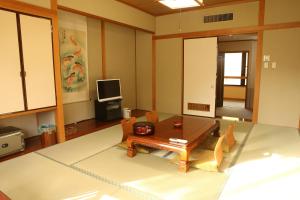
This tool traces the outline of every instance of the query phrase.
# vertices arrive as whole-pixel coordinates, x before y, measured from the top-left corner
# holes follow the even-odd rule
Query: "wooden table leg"
[[[221,133],[220,135],[220,122],[217,120],[216,119],[217,127],[213,132],[213,136],[218,137],[220,137]]]
[[[186,151],[182,151],[180,154],[179,169],[180,172],[187,172],[189,169],[189,152],[185,150]]]
[[[134,157],[136,155],[137,151],[135,146],[131,141],[127,140],[128,150],[127,151],[127,155],[130,157]]]

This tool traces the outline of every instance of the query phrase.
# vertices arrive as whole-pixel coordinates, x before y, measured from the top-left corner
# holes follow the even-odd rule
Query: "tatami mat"
[[[299,199],[300,162],[300,137],[299,137],[297,128],[290,128],[266,125],[255,125],[243,150],[241,155],[233,169],[230,177],[221,195],[220,200],[232,200],[269,199],[278,200],[285,199],[294,200]]]
[[[115,125],[115,126],[102,130],[93,133],[74,139],[68,141],[64,143],[55,145],[38,151],[38,153],[48,157],[65,164],[70,165],[83,159],[102,151],[112,146],[117,144],[121,141],[122,135],[122,130],[120,125]]]
[[[78,138],[70,140],[61,144],[59,144],[37,151],[41,154],[64,164],[71,165],[79,161],[102,151],[121,142],[123,133],[122,130],[121,125],[115,125],[115,126],[98,131]],[[173,114],[159,113],[159,119],[162,120],[169,118]],[[137,121],[146,121],[145,117],[140,117]]]
[[[114,147],[78,163],[74,166],[87,171],[88,171],[96,176],[103,177],[112,181],[119,183],[124,186],[129,186],[154,196],[164,199],[205,199],[207,200],[212,199],[216,200],[227,178],[226,173],[215,173],[192,169],[187,173],[178,172],[178,166],[164,159],[147,154],[137,154],[135,157],[131,158],[126,155],[126,151]],[[209,187],[209,185],[213,185],[213,187]]]
[[[9,196],[12,200],[33,200],[74,199],[86,199],[82,197],[92,197],[88,199],[100,199],[105,195],[110,195],[116,193],[119,188],[99,181],[84,174],[43,157],[35,153],[31,153],[26,155],[1,163],[0,168],[0,190]]]
[[[95,199],[176,199],[194,199],[217,200],[228,177],[227,172],[223,173],[207,172],[195,169],[191,169],[187,174],[178,172],[178,166],[161,157],[147,154],[139,154],[133,158],[127,157],[126,151],[113,146],[119,143],[122,137],[122,130],[120,124],[112,127],[90,134],[29,154],[4,162],[0,163],[0,190],[5,193],[13,199]],[[253,124],[241,124],[224,120],[221,120],[221,130],[223,130],[231,123],[235,123],[236,127],[235,134],[240,145],[249,131],[251,130]],[[172,114],[165,114],[159,113],[160,121],[170,117]],[[231,161],[232,157],[226,157],[224,162]],[[141,117],[137,121],[144,121],[146,117]]]

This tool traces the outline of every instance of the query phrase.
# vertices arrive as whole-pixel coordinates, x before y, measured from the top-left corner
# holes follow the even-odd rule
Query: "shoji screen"
[[[23,15],[20,15],[21,30],[22,36],[22,41],[24,62],[24,66],[26,73],[25,82],[26,80],[26,89],[27,97],[28,109],[38,109],[38,108],[54,106],[56,105],[55,89],[54,74],[53,61],[52,44],[51,21],[47,19]]]
[[[23,93],[22,88],[22,82],[20,74],[21,69],[20,64],[20,60],[18,38],[16,15],[15,13],[2,10],[0,10],[0,21],[1,33],[0,42],[1,46],[0,51],[0,62],[1,60],[0,69],[0,78],[1,82],[0,87],[1,96],[0,109],[0,114],[8,113],[12,112],[23,111],[24,109]]]

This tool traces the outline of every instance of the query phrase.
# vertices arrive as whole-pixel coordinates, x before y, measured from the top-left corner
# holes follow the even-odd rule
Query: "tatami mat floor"
[[[223,200],[232,199],[247,199],[246,196],[238,196],[238,194],[247,194],[249,188],[256,188],[256,183],[260,183],[260,177],[271,182],[274,178],[258,176],[256,182],[248,179],[258,173],[259,165],[243,168],[246,164],[267,156],[261,155],[267,152],[271,154],[270,158],[278,158],[279,154],[287,159],[273,163],[278,165],[277,174],[282,168],[281,178],[286,174],[291,178],[285,178],[285,184],[290,180],[299,180],[299,149],[300,136],[293,136],[297,129],[267,126],[263,125],[256,125],[250,134],[246,134],[251,130],[253,124],[245,122],[234,122],[236,126],[235,133],[240,146],[245,146],[242,152],[237,151],[234,155],[241,153],[237,161],[229,157],[231,164],[235,164],[223,173],[204,172],[200,170],[192,169],[188,174],[178,173],[176,165],[157,156],[146,154],[139,154],[133,158],[126,157],[126,151],[113,146],[120,141],[122,134],[120,124],[82,137],[4,162],[0,163],[0,189],[13,199],[31,200],[38,199],[66,199],[70,200],[89,199],[99,199],[103,200],[110,199],[194,199],[215,200],[219,198]],[[222,120],[221,125],[221,131],[231,122]],[[160,114],[160,120],[168,118],[170,114]],[[288,167],[283,166],[283,161],[289,162]],[[293,194],[294,186],[289,192]],[[253,194],[253,199],[259,199]],[[248,135],[250,137],[245,144]],[[263,170],[267,171],[267,166]]]

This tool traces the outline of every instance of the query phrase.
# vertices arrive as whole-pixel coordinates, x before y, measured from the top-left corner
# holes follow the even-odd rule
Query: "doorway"
[[[254,90],[255,70],[256,48],[257,38],[256,34],[247,34],[243,35],[223,36],[218,38],[218,55],[217,72],[216,95],[216,117],[231,117],[243,120],[251,121],[252,119],[253,102]]]

